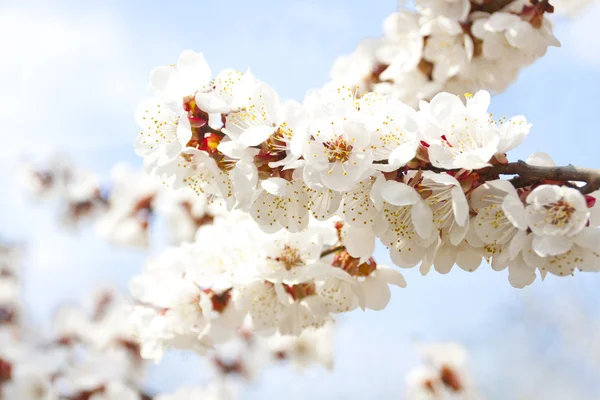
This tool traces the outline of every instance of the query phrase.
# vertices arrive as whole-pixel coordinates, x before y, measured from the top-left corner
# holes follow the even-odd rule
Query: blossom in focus
[[[490,100],[489,93],[481,91],[472,96],[467,94],[466,105],[462,103],[458,97],[445,93],[438,94],[429,103],[421,102],[420,106],[424,121],[424,134],[429,145],[428,149],[429,159],[434,166],[449,169],[477,169],[490,166],[489,162],[495,154],[499,153],[503,154],[522,143],[529,131],[531,125],[521,116],[514,117],[507,121],[502,121],[500,125],[491,120],[488,111]]]

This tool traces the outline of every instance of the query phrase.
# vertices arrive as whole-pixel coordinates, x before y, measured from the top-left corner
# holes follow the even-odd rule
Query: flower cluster
[[[419,266],[424,275],[434,266],[439,273],[447,273],[454,264],[469,272],[478,268],[484,258],[498,271],[510,265],[510,282],[519,288],[532,282],[538,269],[542,274],[569,275],[577,269],[594,272],[600,267],[597,250],[599,242],[594,196],[584,196],[576,185],[565,178],[523,177],[518,184],[500,179],[502,174],[518,174],[512,167],[549,168],[553,165],[547,154],[534,154],[527,163],[508,163],[506,153],[522,143],[531,127],[523,115],[494,121],[488,110],[491,96],[485,91],[465,95],[464,101],[450,93],[438,93],[430,102],[421,101],[417,111],[390,95],[371,93],[361,95],[347,87],[309,91],[303,103],[281,101],[273,88],[250,74],[224,70],[210,81],[210,68],[201,54],[185,50],[176,65],[152,70],[150,86],[155,96],[143,102],[135,115],[142,128],[135,149],[144,158],[147,170],[175,188],[184,188],[223,202],[228,208],[248,212],[265,233],[284,232],[311,237],[309,221],[341,217],[343,244],[349,256],[366,264],[373,253],[377,237],[388,247],[394,264],[404,268]],[[310,269],[299,271],[288,266],[293,272],[293,284],[318,277]],[[275,290],[262,282],[251,293],[252,299]],[[236,245],[223,253],[235,254],[242,241],[230,241]],[[317,260],[316,250],[306,254],[305,260]],[[254,259],[254,268],[261,268],[265,261]],[[288,326],[278,326],[286,332],[299,331]],[[276,325],[288,322],[282,315]],[[315,248],[327,243],[321,240]]]
[[[107,182],[101,183],[101,178],[65,161],[64,157],[56,157],[44,165],[24,164],[20,171],[22,185],[37,199],[59,198],[60,202],[62,222],[69,226],[75,226],[86,220],[94,220],[96,229],[99,235],[118,245],[127,247],[146,248],[149,244],[152,223],[157,215],[165,220],[170,242],[176,244],[192,240],[198,227],[210,222],[214,216],[225,211],[218,203],[208,201],[206,197],[199,196],[190,191],[177,193],[169,190],[142,171],[136,170],[125,164],[118,164],[113,167]]]
[[[273,234],[263,233],[246,213],[231,213],[227,218],[221,217],[215,218],[214,223],[199,228],[195,243],[169,249],[148,264],[144,272],[132,280],[130,290],[138,303],[132,314],[134,329],[141,344],[142,357],[159,360],[166,348],[193,350],[201,354],[208,354],[216,346],[236,339],[241,332],[250,332],[254,335],[269,336],[278,333],[269,345],[276,348],[277,358],[310,358],[309,353],[318,359],[324,351],[317,349],[307,353],[308,344],[302,345],[303,350],[292,350],[297,340],[285,336],[307,334],[332,322],[333,314],[351,311],[359,307],[380,310],[386,306],[390,298],[389,284],[405,286],[404,279],[398,271],[379,265],[371,258],[364,262],[349,255],[341,245],[345,233],[341,222],[313,223],[307,231],[292,233],[283,230]],[[330,364],[330,357],[325,357],[324,365]],[[318,342],[313,335],[312,347]],[[227,236],[232,240],[220,240]]]
[[[470,380],[467,365],[468,359],[466,349],[456,343],[436,343],[438,344],[419,345],[418,349],[424,364],[414,368],[406,375],[407,390],[406,399],[410,400],[481,399]]]
[[[49,200],[55,198],[60,198],[61,216],[61,222],[68,226],[74,226],[84,219],[97,217],[105,211],[107,206],[107,200],[100,183],[99,177],[94,174],[75,166],[68,162],[64,156],[58,155],[42,162],[30,161],[21,165],[19,172],[21,186],[36,200]]]
[[[22,322],[20,280],[21,248],[2,244],[0,248],[0,284],[2,288],[0,302],[0,400],[186,400],[198,398],[209,400],[233,400],[239,391],[239,377],[244,381],[254,380],[266,368],[286,361],[301,369],[317,363],[331,369],[333,361],[332,356],[333,325],[329,324],[297,336],[274,335],[269,337],[254,335],[247,322],[234,332],[226,332],[228,340],[212,352],[209,359],[214,374],[213,381],[205,387],[181,388],[171,394],[151,394],[143,388],[147,367],[140,354],[140,345],[130,326],[131,301],[110,287],[95,290],[85,303],[62,306],[53,316],[50,333]]]
[[[151,399],[140,390],[145,364],[139,355],[139,346],[127,329],[128,303],[111,290],[102,290],[97,293],[93,302],[93,312],[87,312],[80,307],[70,307],[60,310],[54,320],[54,332],[49,336],[20,322],[3,302],[0,307],[0,399],[35,400],[83,399],[98,400],[140,400]],[[16,283],[20,265],[14,258],[9,264],[8,253],[3,247],[0,273],[2,280],[11,279]],[[20,291],[12,290],[14,304],[20,300]],[[2,297],[8,292],[3,285]]]
[[[419,99],[428,99],[437,93],[444,91],[459,94],[483,89],[496,93],[503,92],[517,77],[520,70],[544,55],[549,46],[561,46],[553,35],[551,22],[545,16],[554,10],[547,0],[470,0],[415,0],[416,11],[404,9],[387,17],[383,25],[384,37],[363,40],[352,54],[339,57],[332,68],[330,86],[346,85],[358,89],[361,93],[372,91],[392,94],[408,104],[415,105]]]
[[[21,255],[21,251],[18,247],[0,244],[0,329],[4,326],[16,325],[21,321],[22,307],[20,293],[19,267]]]

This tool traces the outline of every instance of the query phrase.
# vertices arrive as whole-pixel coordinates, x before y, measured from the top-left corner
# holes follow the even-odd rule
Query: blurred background
[[[100,284],[113,283],[126,292],[129,278],[139,272],[149,253],[116,248],[95,236],[91,226],[70,232],[61,227],[52,204],[35,204],[17,184],[17,169],[21,161],[60,153],[82,167],[106,178],[113,164],[123,161],[141,167],[141,160],[133,153],[133,142],[138,131],[132,116],[136,105],[145,96],[149,70],[155,66],[174,63],[182,49],[202,51],[215,72],[228,66],[245,71],[249,66],[257,76],[273,85],[283,98],[301,100],[308,89],[326,83],[329,69],[337,56],[351,52],[362,38],[380,35],[382,19],[398,8],[397,1],[331,0],[195,1],[159,2],[136,0],[120,1],[0,0],[0,238],[24,244],[26,249],[25,292],[30,321],[40,323],[48,319],[59,305],[83,297]],[[298,375],[290,368],[270,370],[241,396],[245,399],[262,399],[284,394],[290,399],[403,398],[405,373],[418,362],[414,341],[457,341],[466,345],[471,354],[471,368],[482,393],[504,393],[506,399],[600,399],[600,276],[581,273],[572,278],[548,278],[522,290],[511,288],[504,273],[485,268],[469,274],[455,267],[447,277],[433,272],[424,279],[416,269],[405,272],[408,288],[394,290],[391,304],[382,312],[353,312],[342,319],[336,334],[334,372],[316,367]],[[556,19],[556,35],[563,44],[523,72],[515,85],[491,102],[495,115],[525,115],[534,128],[524,144],[508,156],[512,159],[523,158],[536,151],[548,152],[558,163],[599,168],[598,111],[600,107],[600,6],[590,8],[573,20]],[[206,381],[209,374],[203,362],[190,354],[172,353],[150,372],[148,388],[169,390]],[[384,248],[377,249],[376,258],[381,263],[389,262]],[[162,241],[158,234],[151,252],[161,252]]]

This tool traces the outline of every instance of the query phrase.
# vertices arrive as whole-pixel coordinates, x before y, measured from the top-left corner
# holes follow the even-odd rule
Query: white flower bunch
[[[286,333],[297,333],[305,326],[316,326],[325,321],[314,285],[315,279],[340,288],[354,288],[352,281],[318,257],[321,249],[332,244],[311,234],[311,220],[323,221],[335,217],[341,219],[340,238],[348,257],[368,266],[378,238],[388,249],[396,266],[409,269],[418,265],[424,275],[433,267],[440,273],[448,273],[454,264],[467,271],[475,271],[485,258],[497,271],[509,267],[509,281],[518,288],[532,283],[538,269],[541,274],[570,275],[576,270],[595,271],[599,268],[597,249],[600,243],[594,196],[565,177],[540,176],[540,170],[548,174],[554,165],[547,155],[535,154],[527,162],[509,163],[506,153],[520,145],[532,127],[522,115],[495,121],[489,112],[490,94],[483,90],[463,98],[444,92],[420,103],[417,111],[390,95],[371,93],[361,95],[347,86],[310,91],[302,103],[281,100],[273,88],[250,74],[225,70],[200,87],[192,78],[179,100],[163,88],[188,80],[187,75],[208,77],[211,70],[201,54],[185,50],[176,66],[160,67],[151,73],[152,101],[162,102],[161,110],[145,107],[151,100],[144,101],[137,111],[137,121],[159,121],[166,108],[187,110],[176,123],[191,125],[186,144],[172,151],[173,141],[162,138],[162,130],[142,130],[135,149],[143,157],[148,171],[176,188],[190,190],[226,204],[227,208],[247,212],[263,232],[279,234],[288,247],[304,252],[300,268],[285,266],[269,277],[263,273],[245,294],[251,301],[255,328],[277,328]],[[263,251],[272,252],[272,258],[285,253],[282,243],[271,237],[264,243],[251,244],[245,271],[265,266]],[[285,308],[274,314],[262,314],[261,303],[291,297],[295,318]],[[230,240],[231,254],[238,254],[247,242],[238,239]],[[533,176],[520,176],[517,181],[500,180],[501,175],[518,175],[523,170]],[[338,312],[356,307],[348,298],[338,306]],[[294,285],[299,292],[283,292],[279,284]],[[372,299],[366,295],[357,305],[368,307]],[[190,297],[199,296],[200,289],[190,286]],[[162,269],[175,271],[167,259]],[[354,271],[353,267],[343,266],[344,272]],[[295,259],[293,253],[280,259]],[[145,146],[152,142],[150,154]],[[361,274],[350,272],[351,279]],[[168,152],[169,160],[160,157]]]
[[[501,93],[517,78],[519,71],[544,55],[549,46],[561,46],[552,33],[552,24],[545,16],[554,10],[546,0],[487,1],[451,0],[415,0],[416,10],[404,9],[387,17],[383,25],[384,34],[381,38],[364,40],[352,54],[340,57],[336,61],[331,71],[331,82],[326,85],[334,87],[343,85],[355,88],[361,93],[372,91],[390,94],[408,104],[416,106],[419,99],[429,99],[438,92],[448,92],[458,94],[484,89],[494,93]]]
[[[21,320],[22,308],[22,304],[20,296],[21,285],[20,280],[20,272],[21,250],[18,246],[0,244],[0,328],[3,326],[10,326],[18,324]]]
[[[148,398],[141,389],[146,364],[139,355],[139,346],[127,328],[129,303],[109,289],[97,292],[90,311],[78,306],[71,306],[60,310],[53,321],[55,331],[49,336],[38,330],[24,325],[15,320],[0,320],[0,396],[4,399],[35,400],[82,399],[99,400],[143,400]]]
[[[176,193],[167,189],[155,179],[142,171],[123,163],[116,164],[112,169],[108,180],[104,182],[96,175],[71,164],[62,157],[57,157],[41,165],[32,163],[23,165],[20,170],[21,184],[35,197],[41,199],[55,197],[60,200],[61,221],[70,227],[74,227],[87,220],[92,220],[95,224],[95,229],[100,236],[119,246],[146,249],[149,245],[152,226],[157,217],[164,218],[169,242],[175,244],[192,241],[198,227],[210,222],[214,216],[226,212],[225,207],[218,202],[210,201],[206,196],[199,196],[190,190]]]
[[[345,232],[340,222],[314,222],[304,232],[294,233],[282,230],[272,234],[263,233],[247,214],[233,212],[227,217],[215,218],[214,223],[199,228],[195,243],[169,249],[148,264],[144,272],[131,281],[131,291],[138,304],[132,312],[133,329],[140,342],[142,357],[159,360],[166,348],[193,350],[204,355],[216,346],[231,341],[243,330],[262,336],[280,335],[273,346],[286,358],[302,358],[321,357],[322,350],[315,349],[312,357],[307,353],[308,345],[297,345],[305,350],[294,350],[293,343],[281,335],[295,336],[320,328],[331,322],[334,314],[351,311],[359,307],[380,310],[386,306],[390,298],[389,283],[404,287],[405,281],[399,272],[376,264],[372,258],[364,262],[351,256],[341,245]],[[299,359],[300,365],[309,363]]]
[[[424,363],[412,369],[406,376],[407,391],[405,399],[410,400],[474,399],[483,399],[477,393],[473,385],[468,369],[468,355],[466,349],[458,343],[435,343],[431,344],[419,344],[417,349]]]

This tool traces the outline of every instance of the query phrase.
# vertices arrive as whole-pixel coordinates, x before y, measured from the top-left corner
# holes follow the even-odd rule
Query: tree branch
[[[320,256],[322,258],[339,251],[344,250],[345,250],[345,246],[338,246],[336,247],[332,247],[328,249],[323,251]]]
[[[471,11],[480,11],[489,13],[493,13],[499,11],[514,1],[512,0],[483,0],[482,4],[478,4],[471,1]]]
[[[581,187],[576,187],[582,194],[588,194],[600,189],[600,170],[587,168],[577,167],[572,165],[564,166],[536,166],[528,164],[524,161],[521,160],[505,164],[497,164],[490,167],[475,170],[476,173],[487,180],[498,179],[499,175],[516,175],[509,181],[517,188],[532,185],[544,181],[567,182],[571,181],[586,183]],[[408,171],[432,171],[438,173],[449,172],[457,173],[465,169],[445,169],[429,165],[412,168],[406,167],[397,171],[400,173]],[[385,164],[385,162],[374,162],[380,164]]]
[[[564,166],[534,166],[520,160],[520,161],[510,163],[502,165],[500,164],[481,170],[481,175],[518,175],[510,181],[516,187],[521,187],[537,183],[541,181],[557,181],[562,182],[573,181],[586,183],[586,185],[578,188],[583,194],[588,194],[600,189],[600,170],[577,167],[572,165]]]

